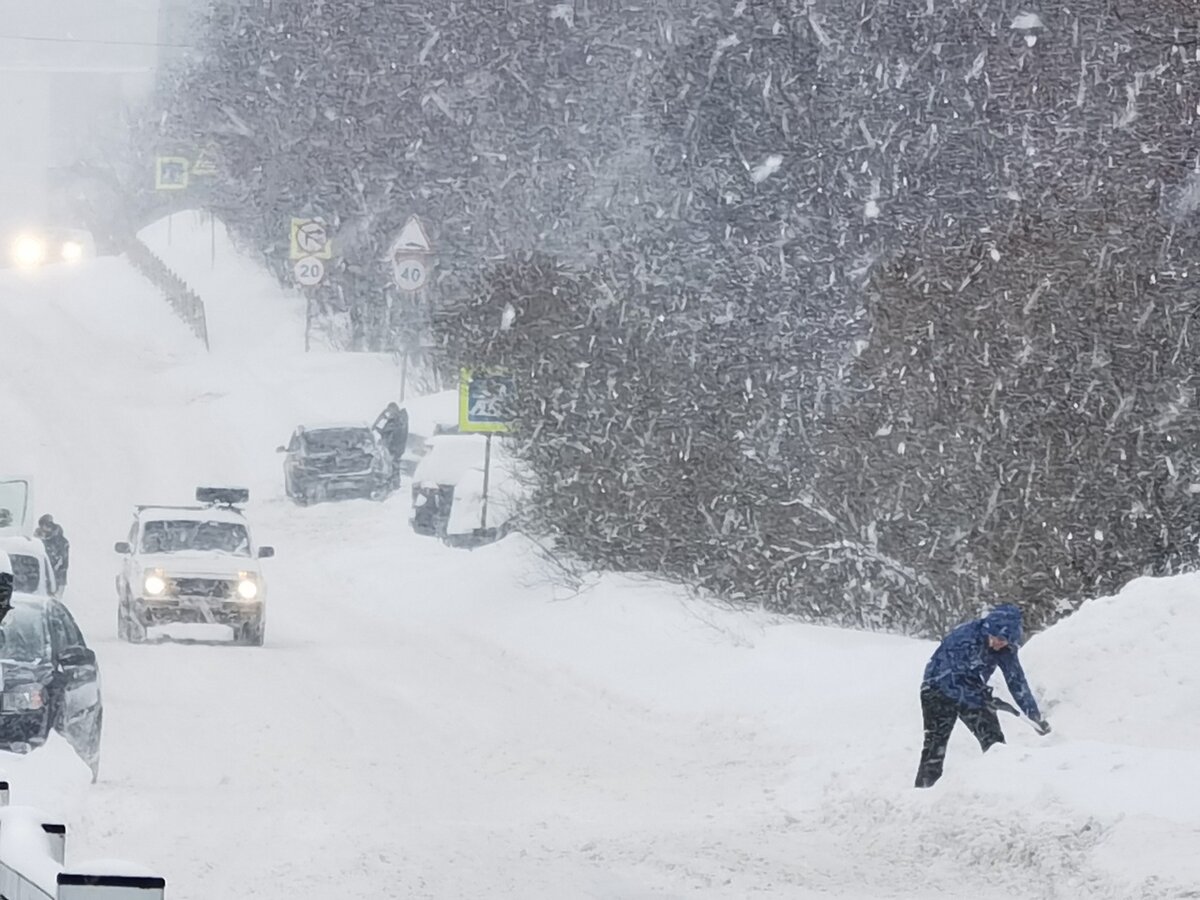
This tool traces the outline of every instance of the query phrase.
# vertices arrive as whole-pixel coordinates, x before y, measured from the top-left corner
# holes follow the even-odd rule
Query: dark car
[[[284,478],[287,495],[302,505],[328,500],[355,497],[383,499],[394,487],[392,460],[376,430],[363,425],[309,428],[299,427],[292,435],[287,446],[277,448],[278,452],[285,453]]]
[[[97,660],[66,606],[52,598],[13,594],[11,609],[0,623],[0,667],[3,673],[3,688],[0,694],[0,749],[24,754],[44,744],[52,730],[61,734],[91,769],[94,782],[98,774],[103,711]]]

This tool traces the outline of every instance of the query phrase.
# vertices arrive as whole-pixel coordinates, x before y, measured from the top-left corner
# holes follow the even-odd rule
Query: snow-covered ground
[[[1041,739],[1022,721],[1004,719],[1010,743],[982,756],[963,728],[954,733],[945,779],[929,792],[912,789],[921,735],[917,689],[930,642],[809,626],[711,606],[649,580],[605,576],[568,591],[520,536],[468,553],[413,535],[407,525],[408,485],[386,502],[355,501],[298,509],[284,499],[277,447],[298,423],[368,419],[398,393],[398,373],[387,357],[303,352],[303,306],[222,243],[212,269],[207,227],[176,217],[170,248],[153,228],[146,239],[200,291],[209,307],[214,349],[209,355],[121,259],[25,275],[0,271],[0,471],[34,473],[40,510],[53,511],[73,543],[69,602],[100,658],[107,718],[99,784],[59,740],[26,757],[0,755],[16,801],[58,812],[70,827],[69,858],[131,858],[164,874],[172,900],[208,898],[746,898],[1158,898],[1194,896],[1200,884],[1200,686],[1193,663],[1200,640],[1200,577],[1138,582],[1032,640],[1022,657],[1055,732]],[[259,541],[274,545],[266,648],[252,649],[205,641],[132,646],[116,642],[113,542],[124,536],[133,503],[187,501],[197,483],[247,484]]]

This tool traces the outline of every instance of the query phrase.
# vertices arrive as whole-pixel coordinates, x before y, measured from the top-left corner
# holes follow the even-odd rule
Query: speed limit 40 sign
[[[428,280],[428,264],[424,258],[414,256],[394,257],[393,264],[393,273],[396,284],[399,289],[407,291],[416,291],[424,287]]]
[[[393,241],[389,251],[389,257],[392,265],[394,282],[400,290],[411,292],[419,291],[427,284],[432,263],[432,247],[423,225],[416,215],[409,217],[404,226]]]

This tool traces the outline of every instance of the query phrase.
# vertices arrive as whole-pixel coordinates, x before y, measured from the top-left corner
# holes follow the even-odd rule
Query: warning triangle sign
[[[191,168],[191,174],[194,176],[209,176],[217,174],[216,155],[216,149],[214,145],[210,145],[201,151]]]
[[[418,217],[414,215],[409,218],[401,230],[392,247],[392,253],[428,253],[432,252],[431,244],[423,226]]]

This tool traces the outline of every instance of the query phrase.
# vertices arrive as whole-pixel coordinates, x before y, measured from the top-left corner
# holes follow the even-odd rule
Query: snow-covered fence
[[[165,880],[131,863],[116,861],[93,862],[70,867],[65,865],[66,829],[32,807],[8,806],[9,784],[0,780],[0,900],[162,900],[165,896]]]
[[[126,242],[125,249],[126,255],[133,266],[158,288],[177,314],[205,344],[206,350],[209,346],[205,308],[202,299],[161,259],[143,242],[138,237],[133,237]]]

